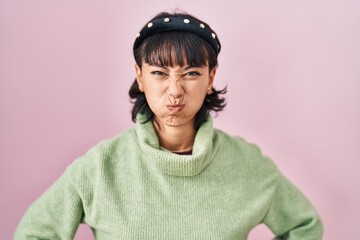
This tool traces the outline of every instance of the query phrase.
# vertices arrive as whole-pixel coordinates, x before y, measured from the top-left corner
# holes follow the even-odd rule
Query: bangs
[[[178,66],[182,67],[186,65],[197,67],[205,66],[209,64],[209,55],[215,55],[215,53],[209,44],[203,39],[193,33],[185,32],[170,31],[168,32],[163,32],[160,34],[155,34],[147,38],[139,49],[136,58],[137,64],[141,67],[141,59],[148,64],[163,67],[171,67]],[[209,66],[210,70],[213,67]]]

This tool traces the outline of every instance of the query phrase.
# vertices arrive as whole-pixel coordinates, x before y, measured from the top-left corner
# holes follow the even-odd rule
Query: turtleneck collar
[[[138,114],[137,117],[136,133],[138,137],[141,149],[146,155],[148,160],[152,161],[159,170],[165,174],[177,176],[193,176],[198,174],[211,162],[212,158],[219,146],[213,127],[213,124],[211,116],[208,117],[208,120],[201,125],[196,134],[195,141],[193,146],[192,155],[180,155],[173,153],[161,148],[155,129],[152,122],[142,123],[146,119],[144,115]]]

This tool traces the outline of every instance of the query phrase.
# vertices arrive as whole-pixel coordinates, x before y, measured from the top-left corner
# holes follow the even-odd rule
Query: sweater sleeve
[[[15,240],[21,240],[30,239],[34,240],[39,239],[55,239],[53,240],[73,239],[77,229],[82,219],[83,213],[83,209],[81,200],[73,184],[69,167],[62,176],[37,200],[29,208],[21,220],[15,232],[14,237]]]
[[[287,179],[279,173],[277,181],[277,187],[272,202],[266,215],[263,221],[273,232],[277,237],[274,239],[301,240],[305,239],[308,240],[322,240],[323,226],[320,218],[315,209],[302,193]]]

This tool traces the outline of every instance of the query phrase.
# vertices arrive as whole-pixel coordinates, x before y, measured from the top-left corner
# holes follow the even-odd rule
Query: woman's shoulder
[[[134,141],[134,128],[130,128],[123,131],[112,137],[104,139],[100,141],[95,145],[88,150],[85,155],[89,156],[90,157],[96,156],[97,157],[101,156],[104,157],[111,155],[119,151],[127,149]]]
[[[245,165],[249,166],[268,170],[274,172],[278,171],[276,164],[272,160],[271,158],[264,154],[260,147],[256,144],[252,142],[248,141],[243,137],[232,135],[228,133],[218,129],[214,130],[220,139],[221,137],[222,145],[222,151],[227,155],[233,156],[234,161],[237,162],[243,166]]]
[[[88,150],[82,155],[75,159],[68,167],[68,171],[69,171],[79,176],[79,175],[83,174],[90,175],[94,174],[100,170],[111,167],[114,165],[119,164],[119,160],[123,157],[137,145],[135,140],[134,133],[134,128],[129,128],[112,137],[104,139],[100,141]]]
[[[223,144],[226,144],[227,146],[234,147],[243,151],[250,151],[256,154],[261,154],[261,149],[256,144],[246,140],[244,137],[239,136],[230,134],[224,131],[219,129],[215,129],[215,131],[218,136],[218,137],[222,139]]]

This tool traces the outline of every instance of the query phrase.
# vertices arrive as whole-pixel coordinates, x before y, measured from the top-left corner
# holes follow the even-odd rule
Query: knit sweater
[[[151,122],[141,124],[141,115],[135,128],[129,129],[113,138],[101,142],[73,162],[59,179],[36,201],[31,205],[18,226],[14,236],[15,240],[28,239],[73,239],[79,224],[83,222],[92,228],[95,238],[99,240],[126,239],[156,240],[161,239],[204,239],[245,240],[252,229],[262,223],[266,224],[279,239],[300,240],[319,240],[322,235],[322,223],[315,210],[301,192],[282,175],[271,160],[263,155],[258,147],[238,137],[234,137],[213,128],[211,118],[201,126],[196,135],[192,155],[179,155],[161,148],[155,131]]]

